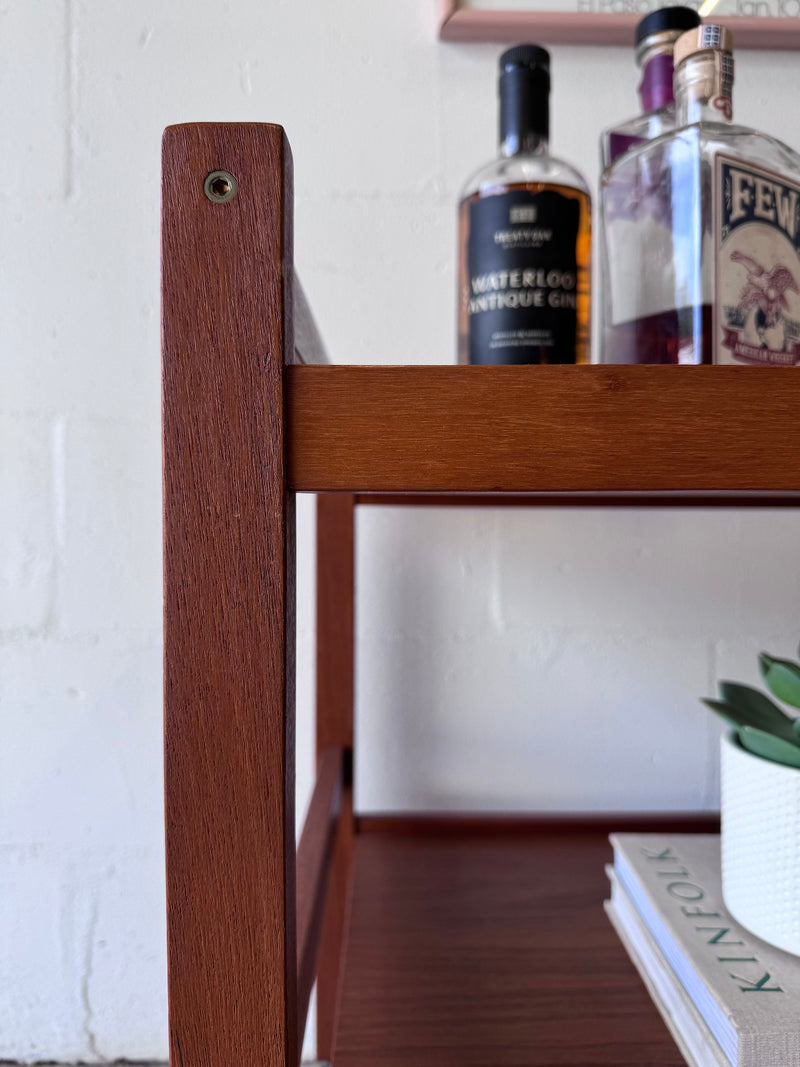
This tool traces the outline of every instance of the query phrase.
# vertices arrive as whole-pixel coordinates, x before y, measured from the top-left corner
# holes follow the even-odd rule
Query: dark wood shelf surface
[[[603,494],[685,494],[692,504],[721,497],[729,502],[759,494],[790,498],[800,494],[800,375],[795,368],[619,366],[472,367],[454,366],[287,366],[288,486],[297,491],[418,494],[423,493],[590,494],[595,501]]]
[[[602,903],[609,891],[603,866],[612,859],[606,826],[540,832],[500,821],[496,834],[468,823],[455,833],[445,825],[394,827],[376,821],[370,831],[356,834],[350,910],[334,1067],[539,1067],[553,1065],[625,1067],[679,1067],[685,1063],[604,913]]]

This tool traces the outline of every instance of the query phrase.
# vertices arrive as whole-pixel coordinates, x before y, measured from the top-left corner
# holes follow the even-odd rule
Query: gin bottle
[[[635,35],[635,52],[637,65],[641,71],[641,80],[638,87],[641,113],[628,121],[605,130],[601,136],[601,164],[603,169],[634,145],[654,138],[673,129],[675,125],[675,113],[673,87],[673,49],[676,39],[684,32],[699,25],[700,17],[694,9],[682,6],[670,6],[651,12],[638,23]]]
[[[570,165],[549,155],[550,56],[546,50],[535,45],[521,45],[504,52],[500,60],[500,145],[498,158],[481,169],[465,184],[459,207],[458,305],[459,362],[482,364],[573,363],[588,361],[590,337],[591,210],[589,189],[581,175]]]
[[[732,123],[733,58],[730,32],[720,26],[706,25],[683,34],[675,44],[675,92],[678,130],[632,149],[605,170],[601,185],[604,220],[605,287],[602,358],[604,362],[639,363],[796,364],[800,359],[800,155],[773,137]]]

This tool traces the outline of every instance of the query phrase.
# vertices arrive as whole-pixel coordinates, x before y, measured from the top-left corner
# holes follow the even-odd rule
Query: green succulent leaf
[[[741,744],[747,751],[776,763],[792,767],[800,768],[800,746],[784,740],[764,731],[748,726],[742,726],[737,733]]]
[[[763,651],[759,656],[759,664],[762,676],[770,691],[779,699],[796,708],[800,708],[800,665],[791,661],[774,658]]]
[[[722,701],[709,698],[701,698],[703,703],[727,722],[731,726],[737,729],[742,725],[740,718],[736,713],[736,709]]]
[[[794,739],[792,718],[765,694],[749,686],[729,681],[721,681],[719,687],[721,701],[727,710],[715,709],[720,714],[725,714],[727,718],[732,719],[740,726],[749,726],[792,742]]]

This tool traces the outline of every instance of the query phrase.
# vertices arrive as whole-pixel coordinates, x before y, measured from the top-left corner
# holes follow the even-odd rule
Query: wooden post
[[[317,1051],[320,1059],[333,1060],[337,1004],[354,833],[352,790],[352,769],[354,738],[353,712],[354,708],[355,568],[354,495],[343,493],[319,495],[317,499],[317,760],[332,746],[340,746],[345,755],[345,785],[319,953],[317,975]]]
[[[292,167],[288,145],[281,127],[250,124],[196,124],[168,128],[163,141],[163,238],[164,618],[165,770],[170,1057],[172,1067],[296,1067],[298,1062],[295,915],[294,730],[294,499],[286,490],[283,366],[292,355]],[[225,175],[204,191],[208,174],[228,171],[236,186]]]

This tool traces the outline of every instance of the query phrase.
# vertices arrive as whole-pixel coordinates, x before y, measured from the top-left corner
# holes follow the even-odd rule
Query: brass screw
[[[232,174],[223,170],[214,170],[207,175],[204,182],[204,192],[208,199],[214,203],[226,203],[233,199],[237,191],[237,182]]]

